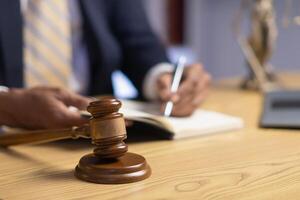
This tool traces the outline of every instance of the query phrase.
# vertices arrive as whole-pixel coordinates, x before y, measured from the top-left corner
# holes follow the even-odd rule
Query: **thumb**
[[[88,123],[88,119],[85,118],[81,116],[79,112],[76,112],[72,111],[62,103],[61,105],[60,103],[60,112],[64,120],[61,120],[61,126],[65,127],[78,126],[82,125],[86,123]]]
[[[85,97],[69,91],[65,91],[61,93],[59,99],[67,106],[73,106],[79,109],[80,110],[86,110],[87,107],[92,100],[91,98]]]

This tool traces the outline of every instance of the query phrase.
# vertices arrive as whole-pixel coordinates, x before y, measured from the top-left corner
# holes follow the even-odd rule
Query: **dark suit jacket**
[[[112,93],[111,74],[115,69],[121,69],[133,82],[140,92],[145,75],[150,68],[158,63],[167,61],[166,55],[163,47],[153,33],[148,23],[141,0],[78,0],[82,14],[84,34],[84,38],[87,43],[89,58],[91,75],[89,85],[89,95]],[[20,0],[0,0],[0,85],[4,85],[10,87],[23,87],[23,52],[22,47],[23,43],[22,34],[22,19],[20,7]]]

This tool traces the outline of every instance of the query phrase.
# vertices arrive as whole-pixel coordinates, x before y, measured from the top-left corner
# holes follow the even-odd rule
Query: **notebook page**
[[[178,139],[181,138],[207,134],[227,131],[232,130],[239,129],[243,127],[243,121],[239,118],[211,111],[202,110],[198,109],[193,115],[189,117],[183,118],[177,118],[171,117],[167,120],[171,127],[173,127],[173,131],[175,134],[174,139]]]
[[[155,104],[140,102],[132,101],[128,101],[124,100],[126,101],[122,101],[124,105],[123,110],[126,117],[141,117],[146,118],[155,119],[164,124],[164,126],[174,133],[174,139],[196,136],[197,135],[202,135],[233,130],[243,128],[244,124],[242,119],[228,115],[212,111],[209,111],[201,109],[196,110],[192,116],[182,118],[172,117],[163,117],[159,110],[159,105]]]

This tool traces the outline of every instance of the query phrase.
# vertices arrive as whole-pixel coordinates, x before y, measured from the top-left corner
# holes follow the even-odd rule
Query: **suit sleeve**
[[[164,62],[168,62],[164,46],[162,44],[153,32],[150,26],[144,9],[142,0],[114,0],[111,18],[112,28],[120,44],[122,49],[123,59],[123,65],[121,69],[133,82],[139,91],[140,97],[143,97],[142,87],[145,76],[150,69],[157,64]]]

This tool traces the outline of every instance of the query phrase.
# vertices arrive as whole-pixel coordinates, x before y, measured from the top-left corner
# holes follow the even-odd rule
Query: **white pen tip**
[[[164,113],[164,116],[169,117],[171,114],[173,106],[173,102],[169,101],[170,102],[167,102]]]

